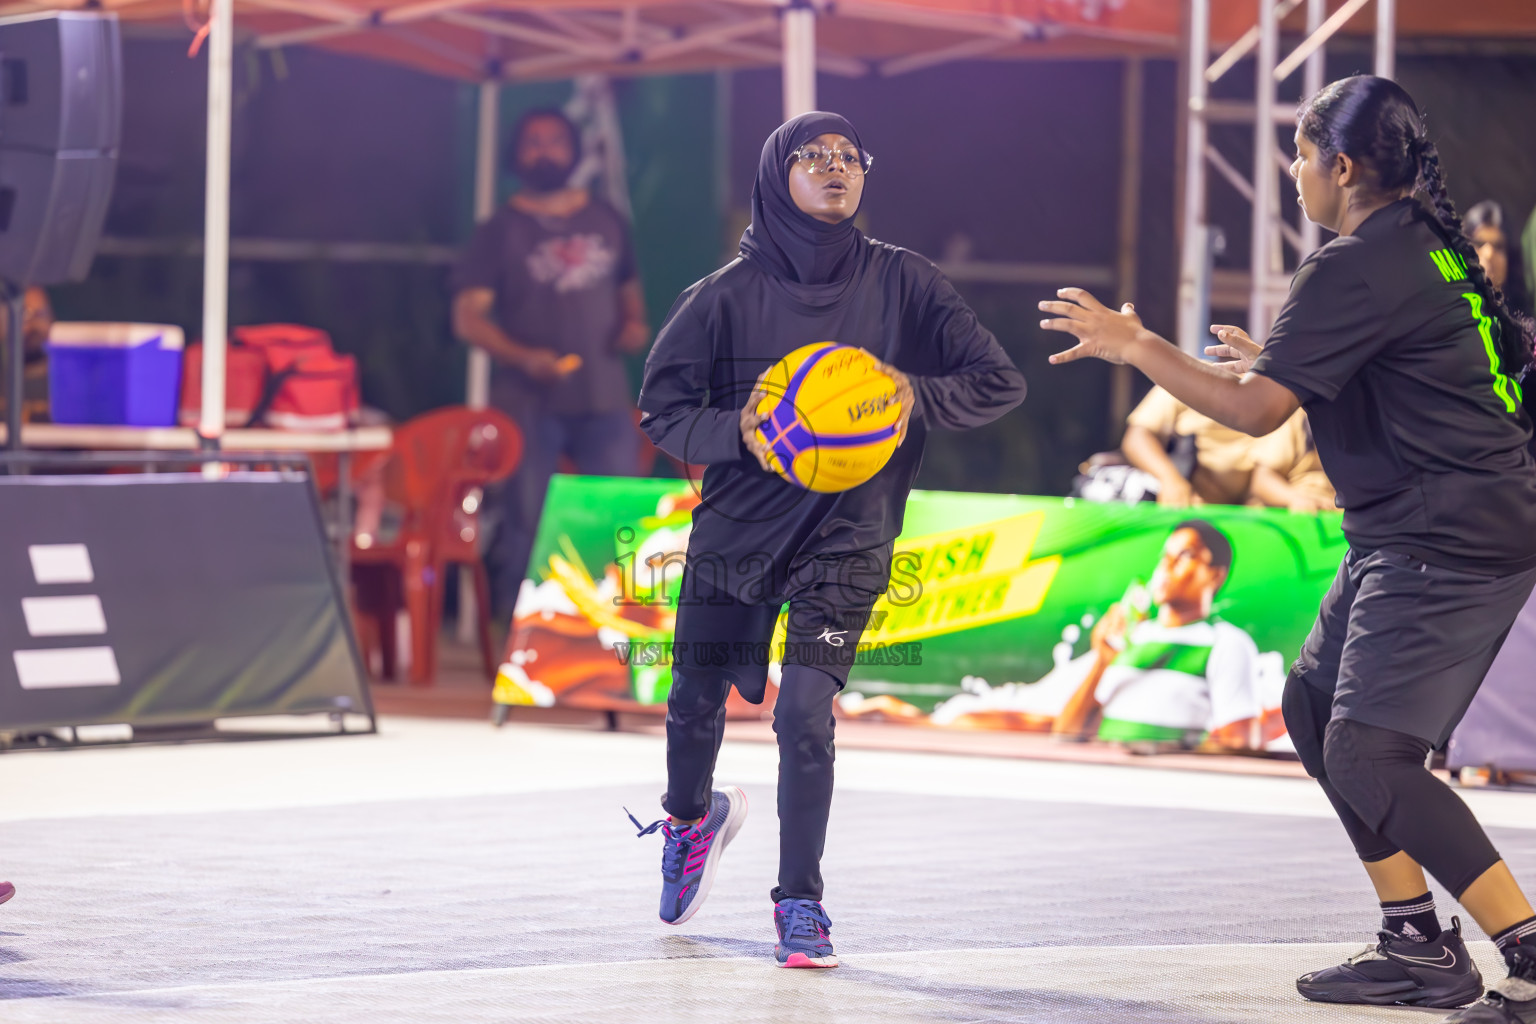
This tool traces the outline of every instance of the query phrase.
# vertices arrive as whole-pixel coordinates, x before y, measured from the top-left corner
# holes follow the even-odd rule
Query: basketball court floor
[[[1293,977],[1362,949],[1376,926],[1376,907],[1322,796],[1306,780],[887,751],[843,750],[827,859],[827,906],[844,968],[823,973],[774,969],[770,901],[776,855],[772,745],[727,741],[718,778],[743,785],[753,806],[704,910],[679,930],[657,921],[659,840],[635,837],[622,808],[652,820],[663,780],[661,738],[514,724],[498,731],[480,723],[387,717],[378,736],[0,755],[0,872],[21,890],[0,912],[0,1022],[230,1022],[694,1022],[1239,1022],[1436,1020],[1432,1011],[1314,1006],[1294,995]],[[1524,883],[1536,885],[1536,794],[1472,791],[1467,795]],[[1498,957],[1479,933],[1473,950],[1492,975]]]

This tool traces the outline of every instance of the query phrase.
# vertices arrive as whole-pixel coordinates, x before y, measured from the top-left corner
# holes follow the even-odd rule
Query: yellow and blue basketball
[[[866,482],[882,469],[896,448],[901,409],[893,379],[878,368],[877,360],[864,350],[828,341],[800,347],[775,364],[762,381],[766,396],[758,401],[757,412],[770,417],[758,429],[759,436],[770,450],[769,465],[783,479],[814,492],[840,492]]]

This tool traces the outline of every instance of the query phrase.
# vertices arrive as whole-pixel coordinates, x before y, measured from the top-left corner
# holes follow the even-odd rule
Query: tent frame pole
[[[474,218],[477,226],[494,216],[497,203],[497,166],[500,119],[501,82],[488,79],[479,85],[474,187]],[[490,360],[488,353],[478,347],[471,347],[468,359],[466,387],[466,406],[480,410],[487,406],[489,394]]]
[[[1315,96],[1325,84],[1326,66],[1326,51],[1321,47],[1306,59],[1303,70],[1303,97]],[[1307,0],[1306,23],[1308,37],[1312,36],[1321,26],[1327,15],[1327,0]],[[1303,256],[1317,249],[1321,243],[1321,228],[1303,215],[1301,219],[1301,231]]]
[[[228,317],[228,255],[229,243],[232,95],[233,0],[212,0],[208,41],[208,91],[202,343],[202,401],[198,431],[209,446],[216,449],[225,429],[225,375]]]
[[[497,200],[501,82],[493,79],[480,82],[478,93],[474,188],[474,218],[478,226],[494,216]],[[465,404],[473,410],[488,407],[491,366],[489,353],[472,345],[468,355]],[[456,638],[463,644],[472,643],[476,634],[477,596],[472,574],[460,572],[459,578]]]
[[[1185,142],[1181,238],[1181,267],[1178,297],[1177,336],[1179,345],[1184,351],[1197,355],[1201,352],[1201,339],[1208,322],[1211,268],[1209,261],[1209,228],[1206,222],[1207,171],[1205,154],[1208,131],[1206,107],[1209,96],[1209,84],[1205,72],[1210,50],[1210,0],[1188,0],[1189,26],[1187,88],[1183,113]]]
[[[1396,0],[1375,0],[1377,17],[1375,31],[1374,73],[1379,77],[1395,78]]]
[[[1271,0],[1259,0],[1259,31],[1255,76],[1254,154],[1248,334],[1260,344],[1265,340],[1272,317],[1271,303],[1272,279],[1283,274],[1283,259],[1278,251],[1278,178],[1276,162],[1278,148],[1274,118],[1277,90],[1272,70],[1279,60],[1279,24],[1275,7]]]
[[[783,93],[783,117],[785,121],[802,114],[816,109],[816,9],[806,0],[792,0],[784,11],[782,20],[783,48],[782,71]]]
[[[1138,281],[1137,268],[1140,215],[1140,193],[1143,157],[1143,123],[1144,59],[1132,56],[1124,61],[1122,70],[1121,157],[1117,227],[1116,296],[1119,303],[1135,303]],[[1133,369],[1126,364],[1112,367],[1109,408],[1108,435],[1118,441],[1131,408]]]

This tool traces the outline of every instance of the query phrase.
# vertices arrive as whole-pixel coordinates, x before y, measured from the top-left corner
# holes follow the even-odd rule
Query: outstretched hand
[[[1050,356],[1051,364],[1062,364],[1090,357],[1116,364],[1126,363],[1132,350],[1141,338],[1144,328],[1131,303],[1126,303],[1118,310],[1110,309],[1084,289],[1069,287],[1057,290],[1058,299],[1039,302],[1039,308],[1044,312],[1056,314],[1055,318],[1042,320],[1041,328],[1071,334],[1079,340],[1076,346]]]
[[[1218,343],[1206,347],[1204,353],[1218,361],[1217,365],[1239,377],[1248,372],[1262,349],[1261,345],[1254,341],[1240,328],[1230,325],[1215,324],[1210,326],[1210,332],[1218,338]]]

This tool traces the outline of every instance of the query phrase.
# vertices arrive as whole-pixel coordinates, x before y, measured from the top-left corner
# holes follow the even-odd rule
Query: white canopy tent
[[[1117,25],[1094,4],[1043,0],[796,0],[67,0],[0,2],[0,16],[54,9],[103,11],[129,22],[205,20],[208,84],[201,435],[215,448],[224,430],[224,378],[227,331],[233,51],[237,34],[259,50],[310,44],[480,82],[475,194],[477,218],[491,214],[495,199],[499,86],[511,81],[573,77],[585,73],[629,75],[778,65],[783,69],[783,107],[786,118],[816,107],[816,73],[896,75],[955,60],[979,57],[1116,56],[1129,52],[1172,53],[1178,39],[1167,33]],[[470,404],[484,402],[489,365],[478,351],[471,359]]]
[[[233,48],[237,32],[258,50],[308,44],[481,83],[475,194],[477,216],[489,216],[494,202],[499,85],[512,81],[571,77],[586,73],[626,75],[769,66],[782,67],[786,117],[816,106],[816,73],[893,76],[956,60],[1062,57],[1178,56],[1203,68],[1213,47],[1232,47],[1199,81],[1213,81],[1232,61],[1258,47],[1267,78],[1281,27],[1302,28],[1301,0],[1183,0],[945,0],[61,0],[0,0],[0,16],[54,9],[103,11],[133,23],[206,18],[209,54],[202,434],[215,446],[223,431],[229,237],[229,182]],[[1484,0],[1452,8],[1437,0],[1306,0],[1305,28],[1323,27],[1282,67],[1287,73],[1334,30],[1374,36],[1389,69],[1394,31],[1421,36],[1536,36],[1531,0]],[[1186,184],[1185,221],[1201,228],[1206,161],[1223,168],[1204,151],[1201,124],[1222,113],[1191,85],[1190,147],[1202,146],[1185,164]],[[1138,126],[1128,112],[1123,127],[1127,156],[1121,199],[1134,200]],[[1190,293],[1210,292],[1189,256],[1200,232],[1185,229],[1184,311],[1193,307]],[[1133,262],[1135,220],[1123,209],[1118,281],[1127,281]],[[1272,218],[1261,208],[1255,246],[1270,248]],[[483,398],[485,362],[477,357],[470,398]],[[1274,174],[1266,164],[1254,175],[1260,192]],[[1380,14],[1374,19],[1361,10],[1372,1]],[[1137,79],[1127,74],[1127,99]]]

